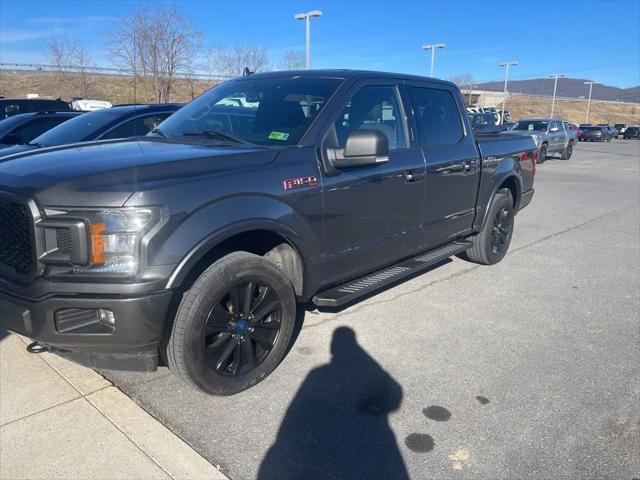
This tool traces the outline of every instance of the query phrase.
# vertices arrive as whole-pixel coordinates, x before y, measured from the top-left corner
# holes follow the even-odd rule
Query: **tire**
[[[564,160],[568,160],[570,159],[572,155],[573,145],[573,141],[570,141],[565,148],[561,153],[561,158]]]
[[[515,212],[513,204],[513,199],[509,189],[501,189],[495,195],[488,212],[486,222],[482,230],[474,239],[474,245],[469,249],[465,253],[466,258],[472,262],[484,265],[492,265],[501,261],[506,254],[512,237]]]
[[[202,273],[183,297],[166,340],[168,366],[183,382],[193,388],[212,395],[232,395],[251,387],[264,379],[276,368],[287,352],[293,335],[296,316],[296,300],[292,284],[278,267],[262,257],[245,252],[234,252],[218,260]]]
[[[538,154],[538,158],[537,163],[542,165],[545,161],[547,156],[547,147],[544,143],[540,148]]]

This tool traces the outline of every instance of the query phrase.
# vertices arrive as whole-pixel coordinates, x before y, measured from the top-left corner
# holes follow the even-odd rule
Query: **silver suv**
[[[567,160],[571,157],[573,147],[576,141],[575,133],[566,130],[561,120],[555,119],[523,119],[515,123],[512,128],[503,134],[525,135],[529,135],[533,137],[538,147],[538,163],[541,164],[546,160],[548,154],[553,153],[560,153],[562,159]]]

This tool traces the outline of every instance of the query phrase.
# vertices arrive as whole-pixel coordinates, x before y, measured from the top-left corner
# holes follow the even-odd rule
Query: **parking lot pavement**
[[[106,379],[94,372],[51,354],[34,355],[26,352],[26,341],[17,336],[0,332],[0,480],[39,479],[141,479],[225,479],[223,475],[185,443],[145,412]]]
[[[494,267],[479,267],[456,258],[436,269],[339,312],[306,311],[303,328],[293,349],[273,375],[252,389],[233,397],[213,398],[187,389],[164,369],[152,374],[107,373],[111,380],[231,478],[416,478],[640,478],[640,321],[639,317],[640,255],[640,142],[616,140],[609,144],[578,144],[570,161],[550,159],[538,169],[534,202],[517,216],[515,232],[509,255]]]

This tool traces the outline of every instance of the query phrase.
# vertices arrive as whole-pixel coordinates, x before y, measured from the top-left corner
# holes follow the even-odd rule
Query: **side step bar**
[[[315,305],[322,307],[339,307],[377,290],[423,271],[436,264],[450,257],[463,252],[473,245],[472,241],[460,240],[405,260],[398,263],[318,293],[312,300]]]

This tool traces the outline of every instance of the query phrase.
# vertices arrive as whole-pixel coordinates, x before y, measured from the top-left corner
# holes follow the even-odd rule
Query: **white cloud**
[[[13,43],[20,42],[49,37],[53,33],[48,30],[10,30],[2,29],[0,32],[0,43]]]

